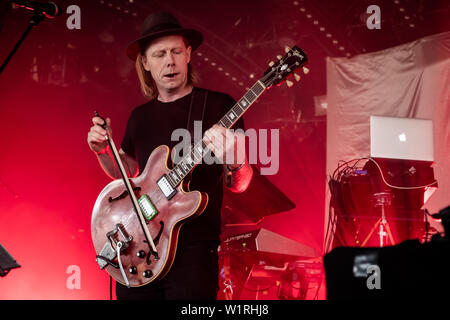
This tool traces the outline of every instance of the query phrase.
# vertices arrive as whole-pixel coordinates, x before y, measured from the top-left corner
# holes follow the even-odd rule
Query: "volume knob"
[[[134,274],[138,273],[137,272],[137,268],[135,266],[131,266],[129,269],[129,273]]]
[[[140,250],[136,253],[137,257],[141,258],[145,258],[145,254],[146,255],[144,250]]]
[[[152,271],[150,270],[146,270],[142,273],[143,277],[148,278],[150,278],[152,275]]]

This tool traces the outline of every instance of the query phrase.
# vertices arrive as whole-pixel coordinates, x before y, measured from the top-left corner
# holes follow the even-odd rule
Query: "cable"
[[[341,165],[342,160],[338,160],[338,166],[334,171],[332,176],[334,180],[338,181],[339,183],[340,179],[336,179],[336,173],[339,174],[339,178],[341,177],[343,173],[346,173],[348,169],[352,169],[357,165],[359,161],[364,160],[368,160],[373,162],[377,167],[381,175],[383,182],[388,186],[392,188],[399,189],[404,189],[409,190],[416,189],[420,189],[424,188],[437,184],[436,180],[433,182],[429,184],[421,186],[408,187],[396,186],[388,183],[385,178],[382,170],[378,163],[373,158],[369,157],[362,157],[364,158],[354,159],[344,162]],[[357,161],[351,166],[347,165],[352,161]],[[343,170],[339,170],[345,165],[348,166]]]
[[[331,202],[330,200],[329,211],[329,221],[330,229],[328,230],[328,226],[327,228],[327,235],[325,247],[326,251],[324,252],[329,252],[332,246],[332,242],[334,237],[334,232],[337,219],[336,215],[334,214],[334,210],[331,209]],[[328,233],[329,230],[330,231],[329,236]]]
[[[358,159],[354,159],[347,161],[339,160],[337,168],[333,172],[331,176],[329,176],[328,184],[331,196],[330,197],[328,212],[328,221],[325,236],[325,245],[324,243],[325,253],[332,249],[334,234],[336,229],[338,217],[336,210],[342,212],[343,208],[341,208],[339,203],[340,195],[338,189],[342,180],[342,178],[347,176],[352,175],[356,172],[358,164],[365,159],[363,157]]]
[[[365,160],[373,162],[376,166],[385,185],[393,189],[410,190],[423,189],[437,184],[436,180],[429,184],[421,186],[406,187],[393,185],[388,183],[380,166],[374,158],[366,157],[356,159],[352,159],[348,161],[339,160],[337,167],[329,178],[328,185],[331,193],[328,214],[328,220],[325,235],[325,253],[329,250],[332,245],[333,232],[337,222],[337,217],[335,214],[336,206],[340,207],[338,202],[339,196],[337,189],[336,191],[337,185],[341,183],[342,178],[357,173],[355,168],[361,161]],[[330,210],[332,206],[335,210]],[[337,208],[340,210],[343,208]],[[428,226],[426,226],[427,230]]]
[[[110,300],[112,300],[112,276],[110,276]]]
[[[360,158],[363,159],[367,159],[371,161],[376,165],[380,172],[383,182],[388,186],[395,189],[402,189],[407,190],[420,189],[424,188],[437,184],[437,180],[436,180],[432,183],[423,186],[407,187],[395,186],[390,184],[385,180],[384,175],[381,168],[378,164],[374,159],[369,157],[370,158]]]
[[[324,239],[324,248],[323,248],[325,253],[328,252],[328,239],[329,235],[328,235],[330,227],[331,221],[331,196],[333,195],[330,195],[330,199],[328,211],[328,219],[327,226]],[[331,194],[331,189],[330,192]]]
[[[239,286],[246,290],[253,292],[261,292],[266,291],[270,289],[274,286],[277,285],[277,282],[274,283],[268,287],[267,288],[259,289],[255,289],[247,288],[245,285]]]

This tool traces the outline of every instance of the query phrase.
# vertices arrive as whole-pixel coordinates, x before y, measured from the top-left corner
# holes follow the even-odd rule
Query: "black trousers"
[[[116,295],[118,300],[216,300],[218,289],[218,256],[216,244],[201,244],[197,245],[186,246],[182,248],[178,248],[174,262],[167,275],[163,278],[147,285],[140,287],[127,288],[127,287],[116,282]]]

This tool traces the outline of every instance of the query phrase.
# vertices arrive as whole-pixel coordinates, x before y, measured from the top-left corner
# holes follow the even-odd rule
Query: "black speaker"
[[[337,247],[323,257],[327,288],[327,299],[333,300],[340,299],[364,299],[437,298],[448,297],[450,293],[450,242],[447,238],[434,241],[423,244],[416,240],[407,240],[397,245],[380,248],[370,247],[363,248],[359,247]]]

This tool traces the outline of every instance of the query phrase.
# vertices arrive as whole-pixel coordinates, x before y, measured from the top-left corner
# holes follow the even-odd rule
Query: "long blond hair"
[[[158,90],[155,82],[150,71],[145,70],[143,63],[143,58],[145,51],[149,44],[148,42],[146,45],[141,45],[141,52],[137,56],[136,60],[135,65],[141,88],[143,94],[146,98],[153,99],[158,96]],[[199,79],[198,73],[193,69],[191,62],[188,62],[188,74],[187,85],[195,85],[198,83]],[[189,46],[187,40],[183,37],[186,48]]]

